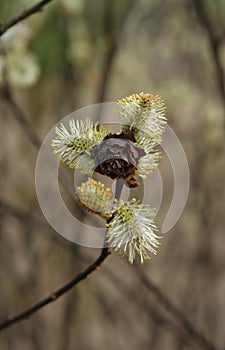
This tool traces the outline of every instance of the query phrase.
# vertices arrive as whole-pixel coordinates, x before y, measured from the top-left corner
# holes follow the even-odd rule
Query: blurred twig
[[[70,290],[76,285],[83,280],[89,275],[100,267],[100,266],[110,253],[108,249],[109,248],[103,248],[100,255],[99,256],[92,264],[83,271],[77,274],[72,280],[56,291],[52,293],[47,297],[37,303],[31,307],[20,313],[14,316],[9,316],[6,320],[1,323],[0,324],[0,330],[2,330],[11,326],[14,324],[19,322],[27,318],[38,311],[40,309],[52,302],[53,302],[61,296],[66,293]]]
[[[43,216],[40,216],[34,212],[30,211],[27,211],[13,204],[12,204],[0,197],[0,218],[3,213],[3,215],[7,215],[16,219],[26,228],[29,227],[35,228],[33,227],[39,227],[38,230],[41,225],[41,232],[44,232],[43,229],[46,228],[48,229],[48,233],[51,233],[50,237],[54,243],[56,242],[62,246],[62,245],[67,247],[66,240],[62,239],[61,239],[60,235],[55,235],[55,231],[47,221],[48,220],[43,220]]]
[[[131,35],[130,31],[130,27],[128,28],[130,21],[134,19],[140,21],[142,20],[142,15],[145,14],[146,16],[146,7],[144,2],[140,1],[133,0],[130,5],[120,24],[118,29],[115,24],[115,20],[113,12],[113,6],[114,2],[112,1],[105,1],[105,6],[103,28],[103,32],[106,40],[107,46],[107,51],[106,51],[104,64],[102,70],[102,77],[98,95],[97,99],[99,103],[104,102],[107,90],[107,86],[109,81],[111,70],[113,63],[119,48],[124,44],[125,36]],[[162,1],[158,1],[156,6],[152,8],[148,15],[148,19],[156,16],[158,12],[166,3]]]
[[[112,281],[114,285],[118,285],[120,286],[119,290],[127,300],[128,297],[132,303],[136,304],[140,312],[140,308],[143,308],[144,311],[147,312],[149,318],[155,322],[159,327],[168,329],[173,332],[176,336],[184,338],[185,343],[190,342],[196,343],[191,339],[187,338],[185,330],[180,326],[182,325],[177,324],[167,317],[162,314],[153,304],[150,299],[145,297],[141,292],[140,294],[140,289],[131,287],[125,280],[118,277],[114,270],[106,268],[104,272],[107,278]],[[102,305],[101,300],[100,302],[104,309],[104,303]],[[116,307],[115,303],[113,309],[115,309]],[[106,314],[109,315],[109,309]],[[119,304],[117,309],[120,309]],[[103,300],[102,296],[100,299]],[[105,304],[107,301],[105,299]]]
[[[46,5],[53,0],[43,0],[41,1],[32,7],[29,8],[24,10],[20,15],[14,18],[8,22],[6,23],[0,24],[0,36],[4,34],[7,30],[15,25],[20,22],[24,20],[30,16],[36,13],[41,11],[45,5]]]
[[[32,144],[37,147],[40,148],[41,144],[41,142],[37,134],[31,125],[27,120],[26,116],[17,104],[14,99],[10,90],[9,86],[4,86],[1,90],[0,92],[1,96],[11,110],[14,116],[29,139]]]
[[[14,205],[12,205],[1,198],[0,199],[0,213],[8,214],[16,218],[27,226],[27,224],[33,223],[36,218],[38,221],[38,218],[34,216],[31,212],[27,212],[19,208]]]
[[[173,332],[177,337],[182,338],[185,343],[190,343],[206,350],[217,350],[214,346],[209,343],[194,327],[186,318],[186,316],[179,310],[176,307],[160,289],[160,288],[154,285],[144,273],[142,269],[136,264],[135,265],[137,272],[137,276],[145,286],[152,294],[155,298],[174,319],[174,321],[162,314],[160,310],[156,308],[151,299],[147,297],[142,293],[140,293],[140,288],[134,288],[128,284],[124,278],[121,279],[115,272],[115,270],[108,267],[103,271],[106,277],[115,285],[120,286],[119,290],[126,299],[129,298],[131,303],[137,304],[139,308],[142,307],[148,314],[151,319],[160,327],[167,329]],[[84,262],[88,259],[78,252],[79,256]],[[105,303],[101,304],[101,308],[108,307]],[[106,313],[109,315],[109,309]],[[115,303],[114,308],[115,310]]]
[[[222,63],[220,59],[219,51],[222,43],[222,41],[224,38],[224,32],[222,35],[218,36],[215,32],[214,28],[212,24],[209,16],[204,5],[204,1],[200,0],[193,0],[193,5],[198,18],[201,24],[205,30],[207,34],[209,41],[210,47],[216,70],[216,73],[218,85],[223,102],[225,108],[225,75]]]
[[[124,29],[130,15],[133,14],[133,10],[137,3],[135,0],[132,3],[121,23],[119,29],[114,29],[115,25],[114,24],[115,20],[113,14],[113,6],[114,2],[112,0],[108,1],[105,1],[105,8],[103,28],[104,35],[107,43],[107,51],[105,56],[105,60],[102,71],[102,75],[101,86],[99,87],[98,102],[100,103],[105,101],[106,90],[113,62],[119,47],[120,41],[123,34]]]
[[[102,76],[101,85],[99,89],[98,103],[99,102],[104,102],[106,92],[106,88],[114,57],[115,57],[117,51],[118,45],[118,44],[114,30],[113,25],[114,21],[113,14],[113,2],[114,1],[110,0],[109,1],[105,1],[105,9],[103,26],[103,30],[106,42],[107,48],[104,65],[103,64]]]
[[[37,148],[39,149],[40,148],[42,143],[38,135],[34,129],[23,111],[14,99],[10,89],[8,85],[6,85],[0,89],[0,96],[4,100],[11,111],[14,117],[17,121],[28,138],[31,143]],[[73,192],[70,191],[67,185],[68,182],[66,177],[66,173],[63,173],[61,177],[60,178],[60,182],[71,200],[75,209],[81,216],[82,217],[84,216],[84,212],[80,207],[74,200]]]
[[[192,340],[195,343],[201,348],[207,350],[216,350],[216,348],[210,343],[208,341],[202,334],[197,331],[191,323],[186,317],[172,302],[151,280],[137,264],[135,266],[138,272],[138,275],[143,284],[150,292],[161,306],[176,320],[179,325],[183,327],[188,335]]]

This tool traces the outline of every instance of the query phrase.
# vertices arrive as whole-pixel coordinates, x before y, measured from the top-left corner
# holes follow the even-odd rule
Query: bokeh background
[[[60,299],[40,311],[32,317],[0,333],[0,350],[41,350],[150,349],[159,350],[207,349],[207,344],[201,341],[190,326],[209,340],[208,349],[225,349],[225,246],[224,242],[225,166],[224,162],[225,136],[225,0],[94,0],[53,0],[39,13],[32,16],[3,35],[0,42],[0,239],[0,323],[9,315],[18,313],[58,288],[91,263],[99,255],[99,250],[79,246],[66,240],[53,230],[43,216],[35,193],[35,164],[39,148],[48,131],[62,118],[81,107],[100,102],[113,101],[135,92],[143,91],[161,95],[166,102],[168,122],[183,144],[189,163],[191,180],[189,198],[183,215],[174,228],[165,235],[158,255],[143,265],[134,266],[112,254],[104,263],[102,268]],[[168,160],[164,157],[160,165],[163,182],[163,199],[158,218],[159,224],[163,221],[173,195],[173,174]],[[0,0],[0,22],[5,23],[35,1]],[[81,224],[73,229],[82,233],[82,220],[93,220],[81,210],[80,215]],[[64,194],[72,211],[78,211],[76,204]],[[72,178],[70,172],[65,172],[70,189]],[[173,305],[181,311],[182,317],[174,313]],[[189,323],[182,322],[184,317]]]

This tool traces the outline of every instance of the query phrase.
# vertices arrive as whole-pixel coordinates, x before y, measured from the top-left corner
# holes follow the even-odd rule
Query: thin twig
[[[46,5],[53,0],[43,0],[41,1],[32,7],[29,8],[24,10],[20,15],[14,18],[8,22],[4,24],[4,23],[0,25],[0,36],[2,35],[10,28],[34,14],[41,11],[45,5]]]
[[[62,287],[56,291],[50,294],[49,296],[38,302],[36,304],[20,313],[14,316],[9,316],[6,320],[1,323],[0,324],[0,331],[17,323],[27,318],[35,313],[40,309],[54,301],[64,294],[68,292],[70,290],[76,285],[83,280],[89,275],[100,267],[100,266],[110,253],[108,249],[109,248],[103,248],[100,255],[99,256],[92,264],[83,271],[77,274],[72,280],[67,283]]]
[[[207,350],[216,350],[215,346],[208,342],[208,340],[198,331],[195,328],[182,312],[175,306],[172,302],[151,280],[137,264],[135,266],[138,272],[138,276],[144,285],[151,293],[157,301],[178,323],[186,332],[191,339],[201,348]]]

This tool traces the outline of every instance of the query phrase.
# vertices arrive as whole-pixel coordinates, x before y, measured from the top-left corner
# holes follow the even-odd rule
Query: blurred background
[[[191,181],[188,201],[183,214],[176,226],[165,236],[158,255],[143,265],[132,266],[112,253],[100,269],[60,299],[41,310],[29,319],[7,329],[0,334],[0,350],[37,350],[154,349],[225,349],[225,246],[224,242],[225,166],[224,162],[225,132],[225,0],[219,0],[94,0],[53,0],[39,13],[15,26],[1,37],[0,46],[0,226],[0,322],[8,316],[22,311],[61,286],[98,257],[99,250],[79,246],[66,240],[53,230],[43,216],[35,192],[35,163],[40,146],[48,131],[61,119],[79,108],[96,103],[116,100],[132,93],[143,91],[161,95],[166,102],[168,122],[183,145],[189,162]],[[159,225],[164,219],[173,195],[173,173],[165,156],[159,166],[163,181],[163,199],[158,218]],[[35,1],[0,0],[0,21],[4,23],[20,14],[27,6],[34,5]],[[212,345],[202,342],[190,326],[203,335]],[[80,221],[93,220],[80,210]],[[71,197],[68,201],[72,211],[78,211]],[[183,313],[181,318],[174,311],[173,305]],[[69,184],[72,178],[71,174],[65,171]],[[82,232],[82,222],[75,230]]]

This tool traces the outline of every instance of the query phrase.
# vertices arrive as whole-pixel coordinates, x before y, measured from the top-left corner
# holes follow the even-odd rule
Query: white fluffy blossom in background
[[[82,68],[89,64],[93,61],[94,49],[89,30],[83,18],[77,18],[76,21],[70,21],[68,25],[68,32],[70,43],[67,49],[68,58],[72,65],[76,67]]]
[[[28,46],[27,45],[32,36],[32,31],[30,27],[26,24],[21,22],[11,28],[4,33],[1,37],[1,46],[5,51],[12,50],[23,49]]]
[[[84,1],[82,0],[60,0],[59,2],[60,4],[63,8],[68,14],[78,14],[83,10],[84,6]]]
[[[37,63],[36,57],[30,53],[26,51],[20,50],[15,51],[11,51],[4,57],[0,58],[0,81],[4,82],[4,80],[11,85],[17,87],[25,88],[34,85],[37,81],[40,74],[40,69]]]
[[[32,35],[30,28],[26,24],[20,23],[10,29],[1,37],[0,42],[0,84],[4,84],[6,83],[19,88],[24,88],[32,86],[37,82],[40,75],[40,68],[36,58],[33,54],[28,51],[27,46]]]

